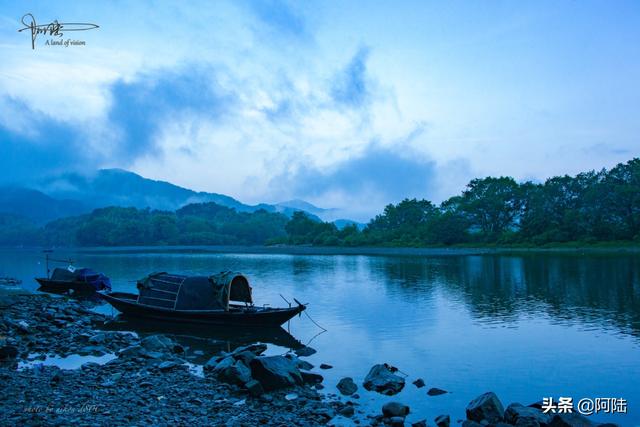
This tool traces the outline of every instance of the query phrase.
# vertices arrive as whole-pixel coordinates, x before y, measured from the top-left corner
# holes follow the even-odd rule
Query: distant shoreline
[[[231,245],[213,246],[170,246],[125,246],[91,247],[66,247],[54,248],[55,251],[66,252],[99,253],[220,253],[255,254],[294,255],[315,255],[412,256],[449,256],[472,255],[498,255],[549,254],[640,254],[640,245],[618,246],[596,246],[525,247],[378,247],[305,246],[297,245],[251,246],[235,246]],[[3,250],[43,250],[43,247],[2,247]]]

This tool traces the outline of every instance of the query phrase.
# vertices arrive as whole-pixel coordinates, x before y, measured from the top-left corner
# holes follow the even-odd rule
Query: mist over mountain
[[[245,204],[229,196],[221,194],[195,191],[166,182],[145,178],[135,173],[120,169],[101,169],[92,174],[84,175],[76,173],[67,173],[48,177],[40,180],[31,188],[8,186],[0,188],[0,213],[7,213],[26,217],[38,224],[59,218],[87,213],[97,208],[112,206],[146,208],[158,210],[175,211],[189,204],[213,202],[224,207],[232,208],[239,212],[253,212],[263,209],[268,212],[278,212],[290,217],[296,211],[302,210],[308,213],[310,217],[316,219],[328,219],[323,215],[331,213],[333,209],[323,209],[301,200],[296,200],[273,205],[264,203],[253,205]]]

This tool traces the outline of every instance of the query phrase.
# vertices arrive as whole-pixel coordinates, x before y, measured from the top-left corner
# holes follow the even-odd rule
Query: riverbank
[[[182,252],[203,253],[271,254],[300,255],[346,255],[401,256],[446,256],[504,254],[623,254],[640,254],[640,246],[565,246],[543,247],[490,246],[480,247],[465,246],[453,247],[351,247],[329,246],[278,245],[276,246],[137,246],[115,247],[93,247],[61,248],[61,250],[73,250],[86,253],[102,253],[106,252],[129,253],[178,253]]]
[[[372,367],[360,386],[350,378],[342,378],[338,384],[324,384],[323,376],[304,357],[315,352],[307,346],[285,355],[264,356],[265,344],[249,345],[225,352],[203,356],[208,360],[203,366],[192,362],[197,352],[161,334],[142,336],[132,333],[99,329],[108,317],[91,310],[91,303],[27,292],[0,293],[0,380],[4,390],[10,390],[0,402],[0,425],[92,425],[193,425],[250,426],[258,425],[303,426],[325,425],[336,426],[372,425],[404,426],[408,414],[414,419],[412,427],[425,427],[427,422],[393,397],[406,387],[422,388],[426,383],[420,378],[409,378],[390,365],[378,364]],[[456,420],[462,427],[499,426],[597,426],[578,414],[543,414],[539,402],[526,407],[515,402],[505,407],[494,393],[488,392],[471,401],[466,408],[466,420]],[[358,402],[369,393],[385,396],[385,402],[377,413],[367,415]],[[433,420],[438,427],[451,427],[450,415],[443,414]],[[445,390],[429,388],[428,396],[447,394]],[[327,365],[320,365],[320,369],[332,369]],[[338,393],[331,393],[335,385]]]
[[[6,393],[0,403],[0,425],[230,425],[324,425],[348,404],[328,397],[322,398],[314,386],[304,384],[251,397],[246,388],[220,381],[189,362],[189,350],[160,336],[153,336],[143,339],[132,333],[98,331],[94,326],[105,321],[105,316],[92,312],[84,303],[43,295],[13,294],[0,297],[2,319],[0,326],[0,380]],[[68,366],[73,359],[86,361],[75,366]]]

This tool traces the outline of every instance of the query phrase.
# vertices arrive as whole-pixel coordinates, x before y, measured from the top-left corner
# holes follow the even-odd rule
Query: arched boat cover
[[[57,281],[80,282],[85,282],[93,286],[97,290],[111,289],[111,283],[109,278],[103,274],[88,268],[77,268],[72,271],[66,268],[55,268],[52,273],[51,280]]]
[[[139,292],[138,302],[145,305],[180,310],[229,310],[229,300],[252,304],[251,288],[246,277],[240,273],[227,271],[211,276],[190,276],[176,275],[163,272],[151,274],[138,281],[137,285]]]

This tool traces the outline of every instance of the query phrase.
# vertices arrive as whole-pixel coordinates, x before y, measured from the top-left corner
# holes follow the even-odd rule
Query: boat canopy
[[[94,286],[96,290],[111,289],[111,283],[109,278],[103,274],[88,268],[78,268],[74,269],[64,268],[55,268],[52,273],[51,278],[54,281],[85,282]]]
[[[246,277],[240,273],[227,271],[215,275],[207,276],[189,276],[170,274],[165,272],[153,273],[138,281],[137,285],[139,292],[138,303],[151,306],[179,310],[228,310],[230,301],[242,302],[252,304],[251,288]]]

